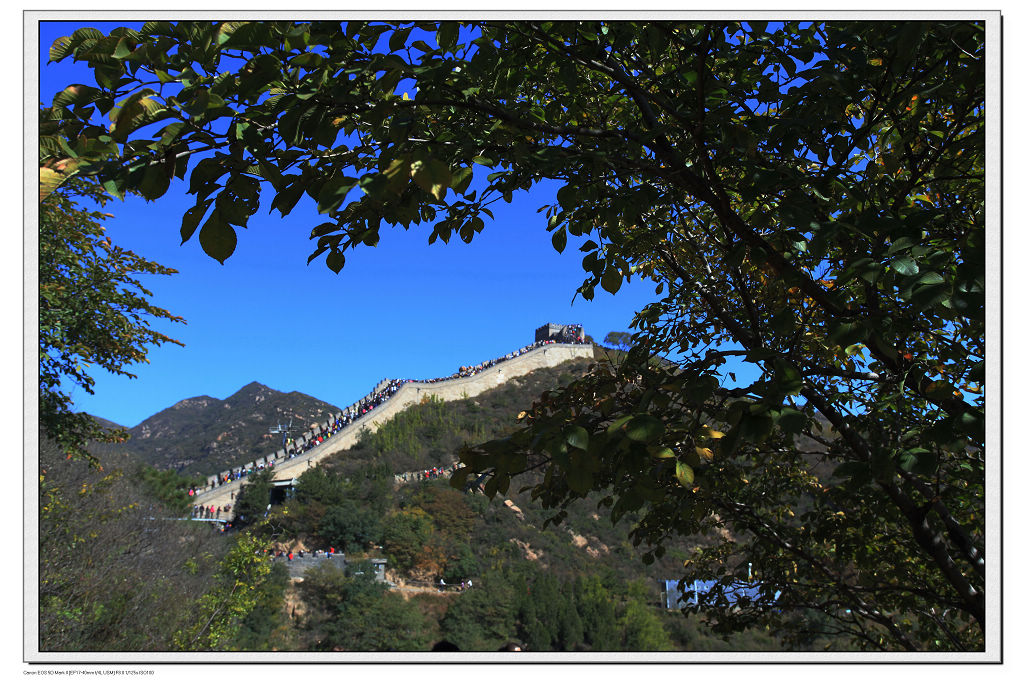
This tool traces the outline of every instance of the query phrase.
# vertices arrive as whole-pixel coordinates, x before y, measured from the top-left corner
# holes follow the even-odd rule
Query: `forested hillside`
[[[246,534],[223,535],[208,525],[185,521],[188,499],[181,490],[185,481],[172,472],[158,472],[128,455],[106,455],[98,469],[79,459],[68,459],[53,442],[42,440],[39,457],[40,504],[38,550],[39,647],[41,652],[168,651],[231,647],[238,624],[214,614],[243,606],[231,591],[237,580],[251,587],[251,603],[262,604],[270,595],[265,588],[275,584],[280,591],[281,573],[252,553],[257,543]]]
[[[262,641],[249,643],[249,647],[325,650],[426,650],[439,644],[464,650],[493,651],[512,641],[532,651],[607,650],[763,650],[824,646],[811,635],[801,642],[783,643],[757,626],[724,641],[697,617],[664,609],[658,581],[677,576],[698,539],[682,539],[676,548],[646,564],[627,536],[638,518],[628,515],[614,525],[596,497],[577,503],[560,525],[545,525],[549,515],[517,487],[492,501],[473,487],[454,489],[445,478],[419,479],[412,475],[453,464],[460,446],[503,435],[542,392],[568,382],[586,371],[589,362],[573,362],[554,368],[536,371],[474,398],[450,402],[426,401],[405,411],[371,435],[366,433],[356,447],[333,456],[299,477],[294,497],[255,527],[268,536],[276,552],[336,548],[358,568],[360,559],[385,556],[393,591],[363,574],[327,569],[311,569],[297,587],[282,592],[281,602],[291,609],[274,615]],[[239,499],[238,512],[258,515],[269,496],[265,481],[253,480]],[[540,480],[526,476],[520,483],[527,488]]]
[[[374,433],[365,433],[355,447],[331,456],[299,477],[292,498],[268,511],[270,477],[253,476],[235,504],[236,524],[223,534],[201,523],[187,522],[189,480],[170,470],[157,471],[130,453],[105,453],[100,471],[81,461],[65,460],[48,444],[41,453],[40,640],[42,650],[150,649],[155,650],[354,651],[497,650],[513,642],[528,651],[624,651],[769,650],[842,646],[811,634],[785,643],[757,625],[725,639],[698,615],[665,609],[659,581],[677,577],[701,538],[682,538],[674,548],[647,563],[628,535],[639,518],[628,514],[614,524],[595,496],[571,506],[561,524],[547,524],[550,515],[531,499],[529,488],[541,481],[539,475],[522,477],[508,493],[491,500],[474,485],[454,489],[445,476],[422,476],[456,464],[460,448],[505,435],[543,393],[585,375],[592,361],[574,361],[516,378],[476,397],[446,403],[431,398],[401,413]],[[320,565],[291,581],[284,553],[333,548],[346,555],[347,570]],[[191,424],[214,422],[198,414],[248,409],[241,392],[223,402],[195,400],[163,412],[191,414]],[[386,558],[388,583],[375,581],[365,559]],[[175,440],[166,425],[158,438]]]

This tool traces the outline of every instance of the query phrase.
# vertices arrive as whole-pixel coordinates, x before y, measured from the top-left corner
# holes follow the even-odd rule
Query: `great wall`
[[[592,344],[566,343],[553,342],[544,344],[484,369],[470,376],[428,382],[412,381],[406,382],[385,401],[356,421],[344,427],[318,445],[290,459],[284,449],[241,466],[250,470],[264,467],[273,462],[274,481],[284,481],[296,478],[323,458],[354,446],[364,430],[372,432],[401,411],[430,397],[450,401],[473,397],[499,386],[510,379],[546,367],[553,367],[570,360],[594,357]],[[215,507],[220,510],[232,503],[246,478],[221,483],[229,472],[207,477],[207,487],[197,490],[193,502],[196,506]],[[295,446],[300,448],[326,434],[324,427],[317,426],[295,439]],[[384,379],[366,397],[373,396],[389,383]],[[343,413],[328,415],[328,424],[332,424],[341,417]],[[345,410],[355,410],[367,401],[365,398]]]

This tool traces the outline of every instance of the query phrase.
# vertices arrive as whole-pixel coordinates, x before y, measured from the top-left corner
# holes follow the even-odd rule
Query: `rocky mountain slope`
[[[338,412],[339,408],[299,392],[284,393],[253,381],[224,400],[203,395],[186,399],[148,418],[128,431],[131,437],[125,444],[103,446],[95,450],[101,458],[104,453],[129,452],[148,464],[161,469],[173,469],[185,475],[208,475],[265,455],[280,447],[282,435],[269,433],[272,427],[290,422],[299,434],[315,422],[322,421],[328,412]]]

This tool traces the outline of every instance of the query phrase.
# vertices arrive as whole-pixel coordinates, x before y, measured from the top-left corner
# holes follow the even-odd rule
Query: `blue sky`
[[[185,348],[169,345],[150,351],[149,363],[131,367],[138,379],[115,377],[95,368],[95,395],[73,390],[76,408],[130,427],[182,399],[203,394],[223,399],[253,380],[282,391],[299,391],[342,407],[354,402],[382,378],[422,378],[447,375],[461,366],[496,357],[532,342],[534,328],[546,323],[580,323],[599,342],[609,331],[626,330],[636,310],[655,298],[653,285],[634,279],[613,296],[600,290],[591,303],[573,294],[585,276],[578,247],[585,239],[572,240],[562,255],[554,250],[538,207],[554,201],[555,185],[539,185],[510,204],[493,205],[495,217],[469,246],[457,239],[428,246],[429,226],[383,229],[379,246],[352,251],[338,276],[325,267],[322,256],[307,267],[306,260],[315,245],[308,240],[309,229],[323,221],[307,196],[286,219],[269,212],[269,197],[239,236],[238,248],[223,266],[203,253],[196,236],[181,246],[179,231],[181,214],[194,203],[181,182],[153,204],[133,198],[106,206],[115,217],[105,225],[113,242],[180,272],[175,276],[150,279],[154,303],[187,320],[187,325],[160,325],[156,328],[185,343]],[[91,83],[91,71],[67,62],[46,65],[46,55],[52,41],[85,24],[109,30],[97,21],[74,24],[42,23],[40,34],[40,100],[48,103],[56,92],[72,82]]]

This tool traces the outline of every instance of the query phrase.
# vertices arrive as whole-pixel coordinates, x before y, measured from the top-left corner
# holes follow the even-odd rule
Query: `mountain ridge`
[[[131,437],[125,444],[99,444],[96,455],[130,453],[157,469],[172,469],[186,475],[204,476],[234,465],[241,460],[266,454],[278,445],[280,437],[269,430],[279,424],[292,424],[300,431],[323,419],[326,414],[340,412],[338,407],[298,391],[282,392],[253,380],[224,399],[201,395],[183,399],[152,415],[133,427],[125,428]],[[120,427],[111,421],[97,418],[105,426]]]

